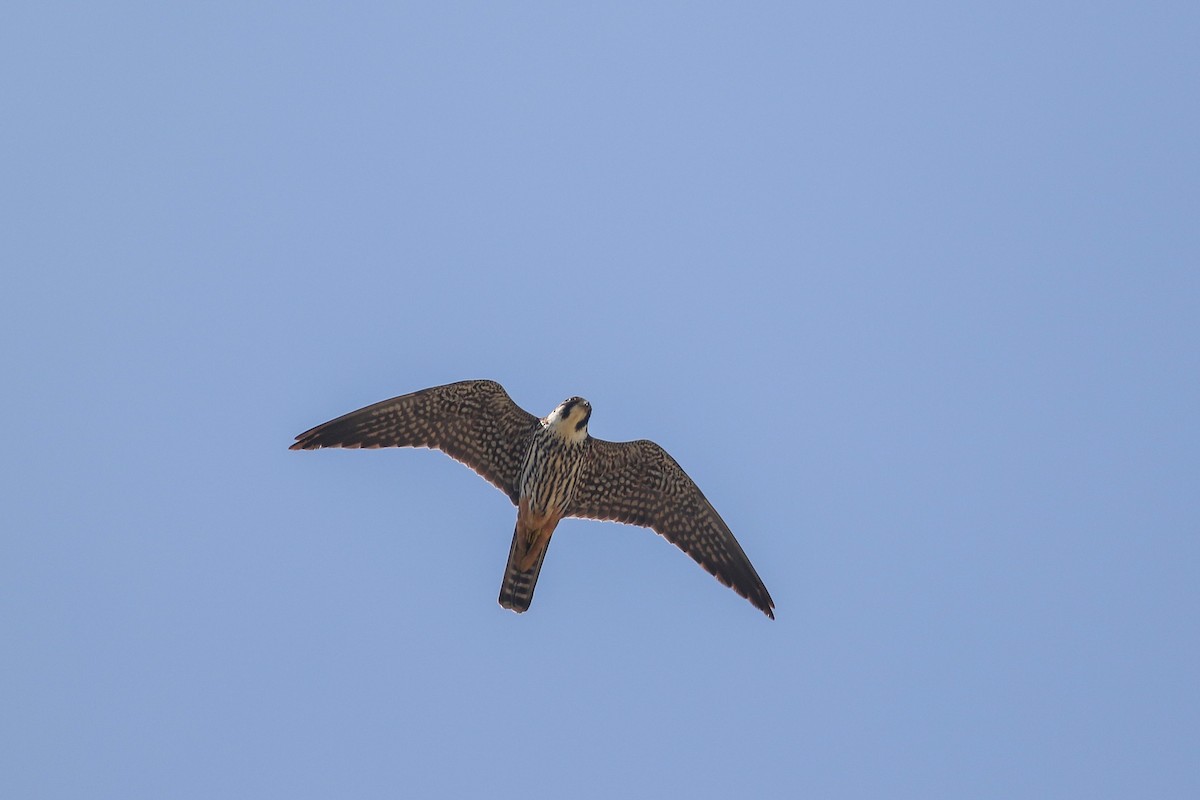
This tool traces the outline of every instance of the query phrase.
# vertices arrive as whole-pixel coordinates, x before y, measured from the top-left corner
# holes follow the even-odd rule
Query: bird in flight
[[[567,516],[612,521],[651,528],[685,552],[702,567],[774,620],[773,600],[737,540],[698,487],[668,453],[652,441],[612,442],[591,437],[587,429],[592,406],[580,396],[567,399],[542,420],[520,408],[497,382],[474,379],[430,388],[364,407],[299,434],[289,449],[412,447],[436,448],[465,464],[503,491],[518,508],[516,525],[498,603],[520,614],[529,608],[550,539],[559,521]]]

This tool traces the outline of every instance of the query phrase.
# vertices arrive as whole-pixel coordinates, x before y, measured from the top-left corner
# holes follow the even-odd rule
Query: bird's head
[[[585,399],[578,397],[572,397],[562,402],[546,419],[547,425],[554,429],[556,433],[565,439],[575,443],[582,442],[588,435],[587,426],[591,413],[591,406]]]

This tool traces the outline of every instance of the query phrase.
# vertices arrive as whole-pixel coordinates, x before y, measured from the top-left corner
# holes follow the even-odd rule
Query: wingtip
[[[775,601],[767,594],[759,607],[768,618],[775,621]],[[766,591],[764,586],[764,593]]]
[[[758,610],[760,611],[771,620],[775,620],[775,606],[774,601],[770,598],[752,597],[748,595],[741,595],[748,601]]]
[[[744,593],[739,589],[735,589],[737,592],[770,619],[775,621],[775,602],[766,592],[765,587],[762,587],[762,593]]]
[[[340,444],[329,444],[321,441],[319,437],[311,435],[311,432],[306,432],[297,436],[295,442],[289,446],[288,450],[313,450],[328,447],[343,447],[346,445]]]

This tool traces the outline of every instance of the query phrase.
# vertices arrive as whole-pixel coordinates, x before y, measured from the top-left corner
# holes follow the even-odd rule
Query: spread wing
[[[539,420],[515,404],[502,387],[494,381],[479,380],[459,382],[431,388],[376,403],[318,426],[299,435],[290,450],[307,450],[325,447],[360,448],[400,447],[406,446],[438,449],[470,467],[507,494],[515,505],[518,500],[519,473],[529,438]]]
[[[590,442],[591,452],[585,459],[568,516],[608,520],[649,527],[680,548],[722,583],[731,588],[774,620],[773,600],[733,534],[697,486],[670,455],[657,444],[646,440],[617,443],[592,438]]]

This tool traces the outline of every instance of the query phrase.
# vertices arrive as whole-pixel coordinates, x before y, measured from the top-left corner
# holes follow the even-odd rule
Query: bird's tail
[[[535,530],[526,534],[522,532],[519,520],[514,535],[499,597],[499,605],[520,614],[527,610],[531,603],[534,591],[554,527],[540,531]]]

